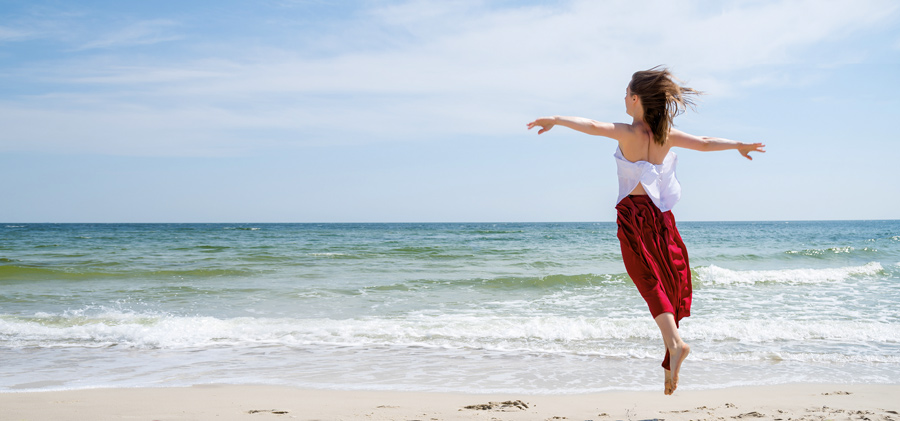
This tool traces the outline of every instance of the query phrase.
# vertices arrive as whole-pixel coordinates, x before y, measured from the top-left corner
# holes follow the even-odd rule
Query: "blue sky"
[[[734,152],[678,151],[683,197],[674,211],[678,220],[900,219],[900,193],[897,119],[900,113],[900,2],[883,0],[833,1],[308,1],[1,1],[0,6],[0,177],[4,182],[0,216],[2,222],[274,222],[613,221],[616,190],[613,141],[556,129],[539,137],[524,125],[539,115],[577,115],[605,121],[631,121],[624,111],[624,90],[632,72],[664,63],[691,87],[707,92],[697,109],[676,119],[678,128],[695,134],[766,143],[768,151],[749,163]]]

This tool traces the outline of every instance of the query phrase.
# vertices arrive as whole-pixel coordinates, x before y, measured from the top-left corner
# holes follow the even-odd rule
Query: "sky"
[[[749,162],[734,151],[716,152],[677,150],[683,195],[673,212],[682,221],[900,219],[900,133],[900,3],[892,0],[702,1],[489,1],[275,0],[155,1],[151,2],[0,0],[0,222],[510,222],[615,221],[615,141],[558,127],[539,136],[525,124],[545,115],[573,115],[614,122],[628,122],[623,94],[632,72],[666,64],[687,86],[704,91],[697,109],[675,118],[676,127],[692,134],[766,143],[768,151]]]

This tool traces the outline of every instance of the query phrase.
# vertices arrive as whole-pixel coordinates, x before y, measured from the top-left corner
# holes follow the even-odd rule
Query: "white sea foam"
[[[685,332],[685,336],[710,341],[724,341],[735,340],[744,343],[753,343],[762,344],[789,341],[811,341],[822,340],[849,344],[872,343],[900,343],[900,327],[895,323],[868,321],[834,320],[814,320],[758,319],[754,320],[719,318],[694,321]]]
[[[798,251],[796,250],[791,250],[785,253],[790,254],[798,254],[811,256],[815,256],[829,254],[835,254],[850,253],[855,250],[854,248],[849,246],[843,247],[834,247],[823,249],[807,249]],[[868,251],[868,248],[864,248],[863,250]]]
[[[278,383],[298,387],[454,391],[510,391],[556,393],[647,388],[656,375],[663,352],[656,325],[646,317],[603,318],[536,315],[531,317],[478,314],[410,313],[404,316],[363,317],[350,319],[238,317],[234,318],[194,317],[149,313],[92,310],[36,314],[31,317],[0,315],[0,358],[7,362],[0,390],[18,390],[45,380],[64,388],[141,386],[146,384],[189,385],[204,382],[233,383]],[[696,387],[723,387],[762,364],[766,366],[766,382],[819,381],[842,382],[846,380],[891,383],[900,369],[900,327],[897,322],[788,320],[736,320],[694,317],[682,325],[682,333],[694,347],[692,371],[702,366],[706,373]],[[90,359],[91,376],[85,376],[71,366],[81,359]],[[25,349],[35,358],[13,358]],[[607,373],[616,373],[615,378],[603,377]]]
[[[691,352],[691,360],[733,362],[776,362],[789,361],[811,363],[885,363],[900,364],[900,355],[849,355],[834,353],[787,352],[775,350],[771,351],[741,352],[734,353],[706,352],[701,351]]]
[[[112,311],[94,316],[38,314],[30,318],[0,316],[0,346],[18,348],[30,347],[45,348],[73,347],[84,348],[192,349],[198,348],[276,346],[309,348],[326,346],[473,349],[505,352],[519,355],[531,353],[554,353],[572,355],[595,355],[618,358],[657,358],[659,330],[645,318],[529,317],[491,317],[457,314],[434,316],[413,315],[397,318],[382,317],[340,320],[326,319],[181,317],[169,315],[137,314]],[[791,351],[798,355],[818,355],[817,347],[830,347],[827,353],[844,354],[831,348],[848,350],[848,356],[878,344],[900,344],[900,327],[895,323],[868,321],[764,320],[733,320],[713,318],[693,322],[682,329],[683,335],[692,341],[728,347],[734,344],[757,347],[761,353],[778,352],[788,343],[807,351]],[[900,363],[899,359],[885,360],[880,352],[855,357]]]
[[[696,268],[697,276],[695,280],[703,284],[726,285],[768,283],[807,284],[840,281],[856,276],[869,276],[878,274],[884,270],[879,262],[871,262],[862,266],[858,266],[818,269],[753,270],[745,271],[739,271],[722,268],[714,265]]]

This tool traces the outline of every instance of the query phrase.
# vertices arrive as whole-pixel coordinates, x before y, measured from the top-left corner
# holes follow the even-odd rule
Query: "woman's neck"
[[[643,120],[642,116],[634,116],[631,125],[634,127],[639,127],[644,129],[650,131],[650,126]]]

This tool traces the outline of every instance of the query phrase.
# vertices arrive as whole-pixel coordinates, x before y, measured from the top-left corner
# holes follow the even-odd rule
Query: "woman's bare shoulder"
[[[620,141],[626,141],[631,140],[636,137],[639,129],[632,124],[628,123],[610,123],[611,126],[614,126],[615,134],[616,134],[615,138]]]
[[[672,146],[677,147],[691,149],[695,149],[702,148],[704,143],[703,138],[672,128],[669,132],[667,140]]]

